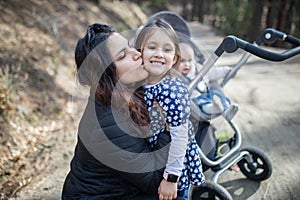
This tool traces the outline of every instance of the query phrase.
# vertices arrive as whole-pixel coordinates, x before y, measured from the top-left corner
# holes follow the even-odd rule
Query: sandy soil
[[[261,182],[256,182],[246,179],[242,173],[228,171],[219,179],[219,183],[225,187],[235,199],[248,199],[252,200],[263,199],[300,199],[300,193],[299,189],[300,181],[300,176],[299,172],[300,161],[298,153],[300,149],[300,97],[299,93],[300,89],[300,56],[288,60],[284,62],[271,62],[252,56],[249,60],[238,73],[236,77],[229,82],[224,89],[227,95],[231,100],[239,105],[240,109],[234,121],[238,124],[239,128],[243,135],[243,146],[254,146],[263,149],[268,155],[273,164],[273,174],[268,180]],[[36,179],[29,185],[21,190],[14,199],[30,200],[37,199],[51,200],[60,199],[61,190],[64,179],[69,169],[69,163],[72,156],[76,139],[75,123],[72,123],[69,130],[63,130],[57,134],[56,140],[57,144],[53,150],[52,155],[53,161],[48,165],[52,166],[41,176]],[[207,56],[215,50],[222,40],[222,37],[216,35],[213,30],[209,27],[195,23],[191,23],[192,34],[195,40]],[[240,57],[242,51],[237,51],[236,53],[223,55],[220,59],[217,64],[224,65],[228,65],[235,64]],[[74,84],[71,76],[69,84]],[[64,76],[65,72],[59,72]]]

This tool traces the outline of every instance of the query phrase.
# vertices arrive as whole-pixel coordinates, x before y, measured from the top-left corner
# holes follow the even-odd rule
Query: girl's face
[[[117,33],[113,33],[108,39],[108,46],[110,50],[113,59],[116,67],[117,75],[120,81],[125,84],[131,84],[143,80],[147,78],[149,74],[144,68],[142,64],[142,62],[141,53],[136,50],[136,49],[129,47],[128,42],[128,40],[124,38],[124,37]]]
[[[170,38],[163,30],[157,30],[153,32],[153,34],[149,36],[145,42],[144,48],[142,50],[142,55],[145,68],[149,73],[148,82],[149,83],[155,83],[159,82],[172,67],[176,62],[177,58],[175,54],[175,46],[171,39]]]
[[[180,46],[181,58],[180,64],[178,68],[178,71],[184,75],[187,75],[191,70],[193,66],[194,60],[194,52],[192,48],[187,44],[183,43],[180,43],[179,46]]]

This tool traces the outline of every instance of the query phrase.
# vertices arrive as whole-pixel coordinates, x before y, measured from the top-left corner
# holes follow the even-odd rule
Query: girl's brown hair
[[[134,47],[141,52],[145,45],[145,43],[155,30],[162,30],[168,35],[175,46],[175,56],[177,56],[177,58],[176,62],[173,67],[173,68],[177,68],[179,66],[180,62],[180,54],[181,56],[179,45],[179,39],[176,32],[175,31],[169,23],[164,20],[159,18],[160,19],[158,19],[151,21],[143,26],[139,31],[138,29],[135,39],[135,43]]]

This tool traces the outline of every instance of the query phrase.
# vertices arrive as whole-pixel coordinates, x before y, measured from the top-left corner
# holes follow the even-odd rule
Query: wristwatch
[[[174,183],[177,183],[179,179],[179,176],[172,174],[170,174],[166,172],[164,172],[163,177],[166,181]]]

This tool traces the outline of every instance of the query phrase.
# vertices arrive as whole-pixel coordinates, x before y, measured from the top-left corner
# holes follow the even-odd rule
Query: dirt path
[[[225,90],[226,94],[236,103],[240,105],[240,110],[235,119],[243,136],[243,146],[255,146],[264,150],[269,156],[273,163],[273,174],[269,179],[263,182],[259,183],[248,180],[242,174],[229,171],[220,178],[220,183],[230,192],[234,199],[249,199],[253,200],[262,199],[300,199],[300,193],[299,189],[300,181],[300,176],[299,172],[300,160],[299,152],[300,148],[300,97],[299,93],[300,89],[300,56],[281,63],[269,62],[252,56],[239,72],[237,76],[226,85]],[[49,163],[50,167],[43,175],[36,179],[29,185],[19,192],[14,200],[32,200],[36,199],[53,200],[60,199],[61,190],[64,179],[69,169],[69,163],[72,156],[76,139],[76,133],[74,124],[70,119],[70,130],[62,130],[57,135],[56,144],[53,150],[52,155],[53,162]],[[222,37],[216,36],[210,28],[196,23],[191,23],[192,34],[202,50],[208,55],[221,43]],[[233,54],[224,55],[218,64],[223,65],[233,64],[238,60],[241,50]],[[73,80],[70,78],[70,84],[74,84]],[[70,89],[74,85],[69,85]]]

